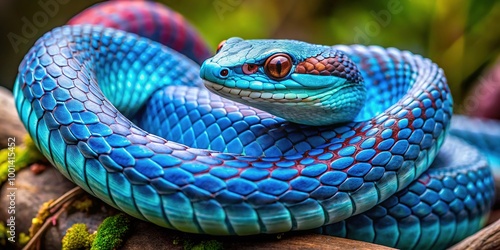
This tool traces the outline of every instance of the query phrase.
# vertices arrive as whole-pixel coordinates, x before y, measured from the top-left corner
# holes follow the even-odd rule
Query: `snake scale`
[[[246,40],[232,38],[223,43],[214,58],[194,29],[178,14],[154,2],[125,2],[112,1],[94,6],[72,19],[69,25],[52,30],[38,40],[21,63],[14,90],[16,104],[20,117],[39,148],[61,173],[92,195],[128,214],[164,227],[186,232],[219,235],[244,235],[313,229],[319,233],[347,237],[402,248],[444,248],[475,232],[485,223],[493,198],[493,180],[485,158],[461,140],[450,136],[445,140],[452,114],[452,98],[442,70],[429,60],[406,51],[359,45],[328,47],[287,40]],[[339,124],[328,125],[332,119]]]

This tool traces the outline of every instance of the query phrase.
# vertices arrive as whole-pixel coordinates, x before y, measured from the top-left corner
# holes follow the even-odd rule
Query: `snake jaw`
[[[303,102],[312,101],[309,94],[305,93],[280,93],[276,91],[256,91],[248,89],[232,88],[226,87],[226,86],[208,81],[204,81],[205,87],[214,93],[233,100],[243,100],[253,102],[265,102],[270,103],[279,102],[291,104],[294,103],[299,103]]]
[[[352,121],[359,112],[363,106],[366,95],[364,85],[356,84],[347,84],[343,81],[340,81],[344,84],[317,89],[309,89],[305,88],[293,93],[297,89],[279,90],[258,90],[242,89],[235,87],[231,87],[205,80],[204,85],[210,91],[227,99],[246,104],[292,122],[308,125],[319,126],[337,123]],[[345,101],[339,98],[339,96],[345,98]]]
[[[262,90],[257,90],[245,89],[234,87],[230,87],[220,84],[205,80],[204,79],[204,84],[207,89],[214,93],[233,100],[237,100],[241,99],[246,101],[274,103],[277,102],[292,104],[317,101],[322,99],[326,96],[334,93],[340,89],[336,87],[328,87],[311,89],[303,88],[299,90],[297,89],[284,89]],[[298,90],[298,92],[294,94],[293,90]]]

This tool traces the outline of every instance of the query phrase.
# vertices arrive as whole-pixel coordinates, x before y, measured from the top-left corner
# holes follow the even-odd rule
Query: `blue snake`
[[[244,235],[314,229],[319,233],[347,237],[402,248],[444,248],[477,231],[485,222],[493,198],[493,180],[485,159],[476,150],[455,137],[446,138],[452,114],[452,98],[442,70],[430,60],[409,52],[372,46],[350,45],[324,46],[289,40],[247,40],[232,38],[220,44],[217,54],[198,65],[194,53],[184,55],[155,41],[128,32],[96,25],[70,25],[54,29],[41,37],[26,55],[20,66],[14,89],[16,104],[21,119],[40,150],[62,174],[85,190],[108,204],[133,216],[167,228],[193,233],[220,235]]]

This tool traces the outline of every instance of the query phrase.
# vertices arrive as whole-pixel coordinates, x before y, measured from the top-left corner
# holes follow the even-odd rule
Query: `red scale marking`
[[[184,26],[181,24],[185,22],[183,17],[178,14],[174,13],[173,13],[172,17],[176,24],[177,28],[177,32],[176,39],[173,45],[174,48],[183,48],[186,40],[186,29],[182,27]]]
[[[124,10],[121,14],[122,18],[128,20],[137,20],[134,13],[129,11],[130,10]],[[139,23],[131,21],[133,22],[129,22],[129,31],[133,33],[137,33],[139,30],[138,24]]]
[[[162,43],[164,43],[169,40],[171,32],[172,32],[172,23],[168,21],[170,13],[166,14],[168,15],[160,15],[161,19],[160,22],[164,24],[162,29],[161,32],[161,39]]]
[[[152,16],[147,10],[141,9],[142,16],[143,20],[143,27],[145,30],[147,35],[151,35],[154,34],[156,25]]]
[[[431,180],[431,178],[429,174],[425,173],[423,174],[418,178],[418,182],[419,182],[427,186],[427,185]]]
[[[330,57],[326,58],[321,55],[316,56],[307,58],[303,61],[297,64],[295,72],[302,74],[327,75],[337,75],[345,71],[345,66],[339,62],[339,56]],[[356,67],[352,62],[349,67],[350,68],[355,69]],[[344,56],[341,58],[345,61],[348,60],[346,56]]]

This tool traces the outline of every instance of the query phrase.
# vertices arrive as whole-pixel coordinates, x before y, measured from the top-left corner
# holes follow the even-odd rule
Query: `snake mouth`
[[[246,89],[242,89],[234,87],[229,88],[223,85],[208,81],[204,79],[204,84],[206,88],[212,92],[224,97],[231,99],[235,99],[236,98],[251,102],[261,102],[284,103],[297,104],[311,102],[316,101],[323,98],[324,96],[331,95],[333,90],[329,88],[310,90],[303,89],[300,93],[283,93],[283,90],[279,90],[282,92],[262,91],[255,91]]]

